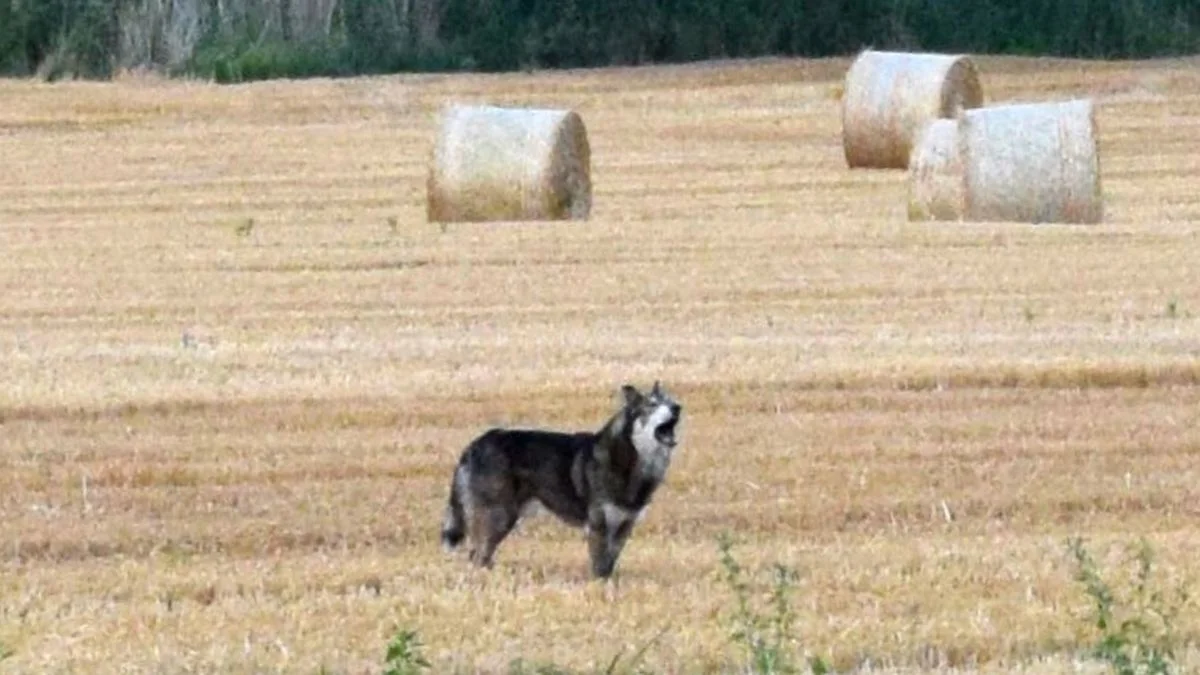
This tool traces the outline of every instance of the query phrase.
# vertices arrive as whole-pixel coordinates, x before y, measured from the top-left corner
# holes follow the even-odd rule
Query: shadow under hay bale
[[[591,210],[590,147],[585,127],[577,112],[565,110],[506,108],[487,106],[451,106],[444,110],[440,129],[434,147],[427,183],[427,218],[431,222],[522,220],[587,220]]]
[[[1064,102],[1012,104],[964,111],[958,120],[937,120],[926,126],[918,140],[909,170],[909,220],[936,220],[1005,221],[1031,223],[1095,224],[1103,219],[1103,200],[1094,106],[1090,98]]]
[[[911,150],[919,133],[931,120],[955,117],[961,110],[977,108],[983,104],[983,89],[973,62],[967,56],[863,50],[846,73],[842,103],[843,145],[846,162],[850,168],[907,168]]]

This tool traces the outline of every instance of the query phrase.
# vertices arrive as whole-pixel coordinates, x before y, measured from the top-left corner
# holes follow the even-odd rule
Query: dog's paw
[[[607,603],[614,603],[618,600],[619,585],[615,578],[611,577],[604,582],[604,598]]]

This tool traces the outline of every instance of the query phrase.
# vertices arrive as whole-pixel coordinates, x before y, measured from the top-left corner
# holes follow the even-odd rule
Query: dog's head
[[[681,405],[656,381],[650,392],[643,394],[634,386],[626,384],[621,389],[630,438],[639,455],[647,459],[661,455],[668,457],[678,442],[676,431],[682,412]]]

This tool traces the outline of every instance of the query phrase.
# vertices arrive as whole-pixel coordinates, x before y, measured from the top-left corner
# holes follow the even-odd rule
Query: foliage
[[[727,534],[718,538],[722,576],[734,593],[731,639],[749,653],[751,672],[763,675],[797,673],[801,672],[795,658],[798,653],[798,640],[793,631],[794,614],[791,608],[790,593],[795,583],[796,573],[790,568],[780,564],[774,565],[768,613],[758,613],[753,607],[751,586],[744,576],[744,570],[732,555],[732,540]],[[818,675],[828,672],[828,665],[819,657],[812,657],[808,664],[811,673]]]
[[[774,0],[411,0],[336,0],[327,36],[291,36],[260,0],[176,0],[171,6],[188,5],[203,16],[204,36],[193,47],[185,71],[225,81],[282,77],[458,69],[496,71],[540,67],[577,67],[772,55],[822,56],[853,53],[862,47],[1117,58],[1178,54],[1200,50],[1200,4],[1185,0],[1066,0],[1050,3],[1039,0]],[[0,2],[0,73],[107,77],[120,61],[121,7],[143,5],[151,0],[6,0]],[[166,31],[152,12],[132,13],[143,32]],[[318,6],[322,0],[291,0],[274,7]]]
[[[428,670],[431,666],[422,654],[423,646],[416,631],[403,629],[396,631],[386,649],[384,675],[413,675]]]
[[[1190,603],[1186,587],[1178,586],[1170,597],[1152,587],[1153,552],[1146,541],[1142,540],[1131,556],[1134,567],[1130,597],[1122,598],[1112,583],[1101,576],[1097,563],[1080,539],[1074,538],[1068,541],[1068,548],[1076,565],[1075,580],[1081,584],[1092,603],[1091,623],[1098,634],[1098,640],[1091,650],[1092,656],[1107,663],[1117,675],[1167,675],[1180,672],[1175,662],[1181,641],[1174,627],[1181,610]]]

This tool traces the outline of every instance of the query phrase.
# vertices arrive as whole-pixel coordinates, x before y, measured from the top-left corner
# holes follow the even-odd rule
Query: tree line
[[[19,76],[106,78],[121,68],[150,68],[229,81],[323,75],[330,76],[421,70],[502,71],[520,69],[626,65],[774,55],[823,56],[851,54],[862,48],[1044,55],[1096,58],[1139,58],[1200,52],[1200,3],[1193,0],[0,0],[0,73]]]

